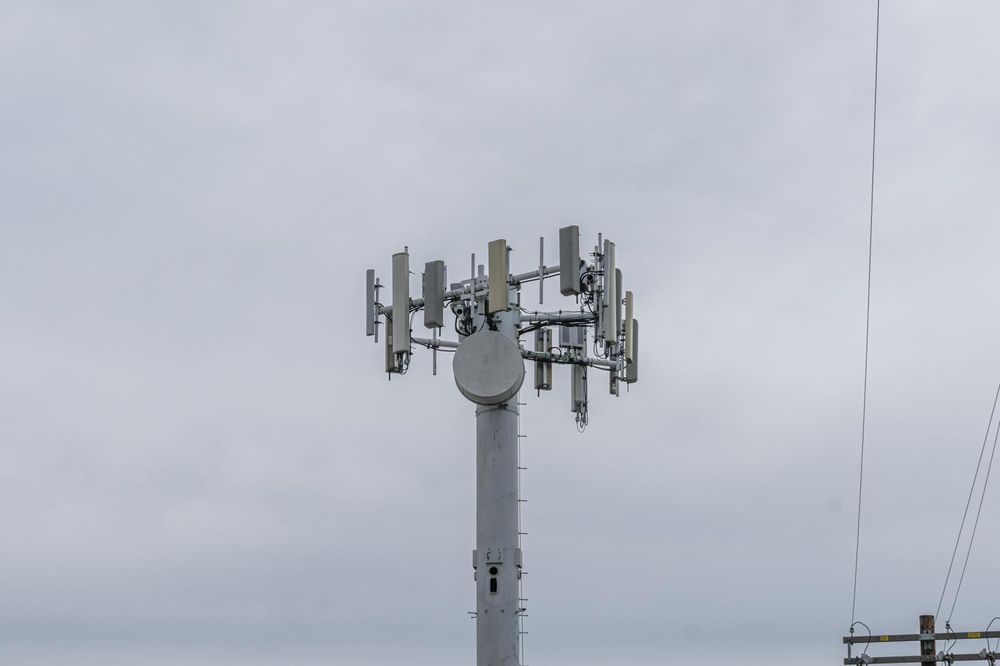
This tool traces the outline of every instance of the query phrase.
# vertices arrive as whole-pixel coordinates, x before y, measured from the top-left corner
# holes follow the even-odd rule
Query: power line
[[[950,622],[954,612],[966,571],[974,541],[983,504],[995,455],[998,438],[1000,438],[1000,426],[998,426],[994,439],[991,454],[985,475],[977,512],[969,542],[965,559],[962,570],[946,625],[950,627]],[[1000,387],[998,387],[998,396],[1000,396]],[[987,431],[987,439],[989,432]]]
[[[858,505],[856,531],[856,545],[854,565],[854,575],[851,618],[851,633],[855,624],[858,574],[860,546],[860,536],[865,445],[870,338],[871,288],[872,265],[873,226],[876,143],[877,110],[878,66],[880,15],[880,0],[877,0],[873,97],[870,199],[869,234],[867,278],[865,346],[864,373],[860,463],[858,489]]]
[[[953,551],[935,615],[937,617],[940,613],[950,576],[952,572],[955,559],[973,495],[990,431],[992,427],[996,410],[998,399],[1000,399],[1000,385],[998,388],[990,415],[986,432],[984,438],[970,490]]]

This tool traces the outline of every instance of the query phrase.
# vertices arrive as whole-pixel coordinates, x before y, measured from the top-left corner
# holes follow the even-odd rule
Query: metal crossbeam
[[[946,663],[981,661],[989,662],[990,666],[995,666],[1000,657],[1000,652],[991,651],[991,646],[988,639],[995,638],[1000,639],[1000,631],[935,632],[935,617],[931,615],[921,615],[919,619],[919,633],[885,635],[873,634],[862,636],[852,635],[841,638],[847,646],[847,656],[843,661],[844,666],[871,664]],[[870,645],[890,642],[919,642],[920,655],[911,655],[873,656],[866,653]],[[957,654],[936,650],[937,641],[944,641],[947,649],[958,640],[985,639],[988,647],[977,653],[965,653]],[[852,646],[863,645],[863,653],[858,656],[852,656]]]
[[[844,644],[872,644],[884,642],[915,642],[923,640],[942,640],[987,639],[1000,638],[1000,631],[975,631],[973,632],[950,632],[936,633],[931,635],[911,634],[881,635],[874,634],[870,636],[846,636],[842,639]]]
[[[877,657],[869,656],[845,658],[843,662],[846,665],[861,664],[893,664],[916,663],[933,663],[940,662],[945,663],[975,661],[987,661],[992,664],[1000,659],[1000,652],[988,652],[984,649],[981,653],[953,654],[944,654],[925,656],[918,655],[908,656],[887,656]]]

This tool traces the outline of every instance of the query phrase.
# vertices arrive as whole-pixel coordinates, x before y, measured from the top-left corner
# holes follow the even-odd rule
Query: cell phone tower
[[[632,384],[638,380],[638,328],[632,291],[623,291],[622,273],[616,266],[614,242],[599,238],[588,260],[581,259],[579,228],[574,225],[559,230],[559,266],[545,266],[544,237],[539,239],[539,266],[529,272],[512,274],[509,267],[510,249],[503,238],[488,244],[488,273],[472,254],[468,278],[448,285],[445,262],[436,260],[424,264],[421,298],[411,298],[409,291],[410,261],[408,248],[392,256],[391,306],[380,303],[382,285],[372,268],[366,274],[366,334],[378,340],[378,329],[384,322],[385,370],[389,376],[406,374],[415,345],[426,348],[432,353],[432,371],[436,375],[438,350],[453,351],[453,374],[459,392],[476,405],[477,487],[476,510],[476,546],[473,557],[476,603],[477,666],[520,666],[522,553],[520,546],[518,394],[525,376],[525,359],[534,363],[534,387],[539,391],[552,389],[552,364],[570,365],[570,409],[581,432],[588,423],[588,369],[608,372],[610,394],[619,396],[621,383]],[[529,311],[521,307],[521,287],[537,280],[539,303],[544,303],[544,280],[559,275],[560,294],[576,299],[572,309],[553,312]],[[452,311],[458,341],[441,338],[446,308]],[[431,338],[413,336],[414,315],[420,310]],[[533,334],[532,348],[526,348],[520,337]],[[554,343],[554,327],[558,327],[558,344]]]

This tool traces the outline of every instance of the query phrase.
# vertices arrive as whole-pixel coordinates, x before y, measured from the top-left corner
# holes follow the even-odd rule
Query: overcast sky
[[[527,665],[690,664],[838,664],[850,616],[862,388],[875,7],[874,1],[438,3],[434,2],[192,3],[6,2],[0,10],[0,663],[30,665],[469,665],[474,653],[472,550],[474,546],[474,408],[456,391],[447,361],[433,378],[427,354],[417,354],[408,375],[385,381],[381,349],[363,336],[363,269],[389,276],[390,254],[408,244],[414,266],[441,257],[456,277],[493,237],[510,241],[516,272],[534,268],[540,234],[554,251],[559,226],[580,224],[585,246],[610,236],[642,322],[642,381],[616,400],[595,379],[588,431],[575,432],[563,370],[550,394],[523,393]],[[915,632],[918,614],[934,612],[999,377],[1000,189],[1000,6],[995,1],[885,1],[882,18],[872,300],[869,422],[858,617],[880,632]],[[970,631],[1000,613],[1000,487],[987,499],[953,625]]]

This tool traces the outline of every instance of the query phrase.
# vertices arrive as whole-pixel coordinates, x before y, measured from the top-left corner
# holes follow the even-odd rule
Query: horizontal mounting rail
[[[548,266],[544,268],[544,271],[536,270],[510,276],[510,283],[515,284],[520,284],[539,279],[542,273],[546,276],[548,276],[560,273],[560,265]]]
[[[457,349],[459,345],[458,342],[442,339],[438,339],[436,340],[412,336],[411,341],[416,344],[432,349],[441,348],[448,348]]]
[[[538,322],[550,324],[561,323],[588,323],[596,320],[596,315],[577,311],[561,311],[556,313],[546,312],[531,312],[523,314],[521,318],[521,322]]]
[[[468,281],[463,281],[459,287],[455,289],[445,291],[443,295],[444,301],[451,302],[471,293],[471,289],[469,285]],[[377,314],[391,316],[393,312],[393,305],[377,304]],[[426,303],[422,297],[420,298],[410,298],[410,309],[418,309],[424,307]],[[488,291],[483,288],[477,288],[475,295],[480,296],[485,295]]]
[[[942,640],[947,641],[969,639],[985,639],[1000,638],[1000,631],[987,631],[975,632],[942,632],[931,634],[910,634],[882,635],[874,634],[870,636],[849,636],[843,637],[843,644],[873,644],[887,642],[914,642],[926,640]]]
[[[868,656],[845,658],[843,663],[847,665],[862,664],[894,664],[917,663],[934,663],[939,662],[946,663],[972,661],[988,661],[992,664],[1000,659],[1000,653],[983,651],[979,653],[961,654],[947,654],[943,653],[936,655],[922,656],[918,655],[908,656],[890,656],[878,657]]]
[[[532,361],[545,361],[560,364],[573,364],[613,369],[618,367],[616,362],[602,359],[598,359],[587,357],[579,357],[567,355],[561,355],[548,352],[540,352],[531,350],[521,349],[521,356],[526,359]]]

